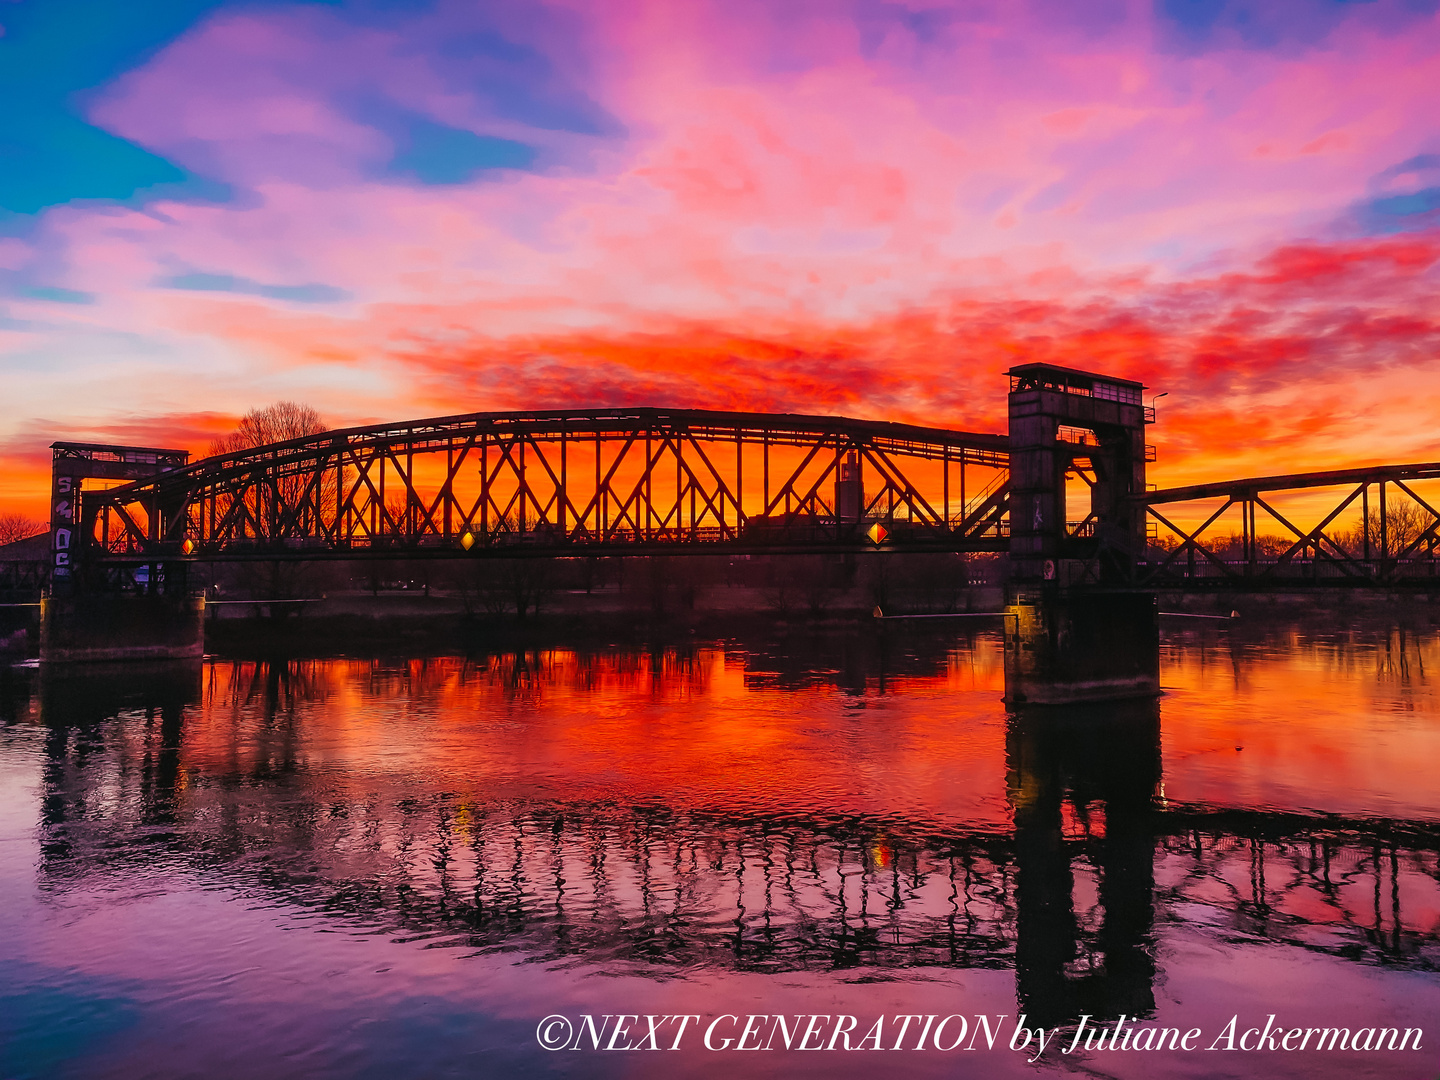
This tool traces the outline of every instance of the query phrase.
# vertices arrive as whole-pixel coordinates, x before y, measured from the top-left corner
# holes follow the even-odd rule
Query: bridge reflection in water
[[[845,812],[804,785],[728,808],[723,800],[618,785],[612,798],[560,776],[465,784],[405,754],[352,769],[312,740],[315,725],[351,725],[367,701],[382,700],[428,724],[444,724],[437,695],[460,684],[494,706],[492,740],[526,740],[512,710],[544,708],[547,697],[620,687],[663,704],[710,693],[705,649],[587,655],[528,654],[351,667],[337,680],[336,662],[206,665],[47,680],[30,708],[45,728],[41,883],[60,891],[112,875],[178,873],[352,925],[478,953],[664,974],[710,970],[769,972],[942,967],[1015,969],[1019,1012],[1046,1026],[1078,1017],[1151,1016],[1155,1008],[1158,927],[1177,922],[1205,925],[1230,942],[1280,943],[1366,964],[1433,971],[1440,956],[1434,901],[1440,834],[1429,824],[1174,804],[1162,797],[1161,702],[1011,712],[1004,720],[1004,811],[989,815]],[[867,653],[827,675],[802,660],[789,674],[762,654],[743,654],[756,686],[824,680],[863,688],[932,676],[955,656],[921,650],[898,656]],[[361,737],[341,731],[328,750]],[[1421,897],[1413,914],[1401,900]]]

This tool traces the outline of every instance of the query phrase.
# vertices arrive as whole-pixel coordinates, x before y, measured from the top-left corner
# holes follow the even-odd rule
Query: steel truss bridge
[[[1270,589],[1349,586],[1424,589],[1440,588],[1436,551],[1440,536],[1440,485],[1440,463],[1419,463],[1243,479],[1153,491],[1143,497],[1152,532],[1145,559],[1136,566],[1136,584],[1153,587]]]
[[[1009,437],[839,417],[636,408],[472,414],[337,430],[172,466],[121,486],[81,493],[80,557],[114,565],[154,561],[430,557],[503,557],[888,551],[1007,552],[1012,504]],[[1148,589],[1439,588],[1440,462],[1241,479],[1148,491],[1127,501],[1144,509],[1148,529],[1142,549],[1126,548],[1123,578],[1099,573],[1114,534],[1094,513],[1065,527],[1065,582]],[[1094,442],[1062,427],[1056,441],[1057,469],[1094,490],[1105,480]]]
[[[82,531],[112,561],[142,561],[159,555],[241,559],[479,555],[645,554],[724,549],[740,552],[856,550],[885,542],[914,550],[1002,551],[1006,544],[1006,437],[836,417],[639,408],[632,409],[473,414],[333,431],[206,459],[107,491],[85,494]]]

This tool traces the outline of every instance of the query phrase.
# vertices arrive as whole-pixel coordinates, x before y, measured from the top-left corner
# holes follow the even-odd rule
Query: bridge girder
[[[209,458],[150,479],[84,497],[85,533],[103,560],[329,558],[484,555],[525,556],[874,550],[880,525],[886,546],[903,550],[1001,551],[1006,547],[1006,437],[840,417],[638,408],[630,409],[473,414],[338,430]],[[990,484],[968,484],[976,467],[988,472]]]

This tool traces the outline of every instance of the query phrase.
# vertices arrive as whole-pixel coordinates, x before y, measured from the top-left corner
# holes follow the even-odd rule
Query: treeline
[[[1374,510],[1348,528],[1326,531],[1325,551],[1334,554],[1332,543],[1351,557],[1376,559],[1397,558],[1408,552],[1410,557],[1428,556],[1430,544],[1426,539],[1415,545],[1435,519],[1418,505],[1403,503],[1388,509],[1383,532],[1379,512]],[[1200,537],[1201,544],[1222,559],[1239,560],[1245,557],[1244,539],[1241,533],[1232,531],[1228,536],[1207,532]],[[1298,538],[1293,535],[1263,534],[1255,537],[1255,554],[1258,559],[1267,560],[1279,558],[1293,547]],[[1169,535],[1150,539],[1149,546],[1154,550],[1167,553],[1175,550],[1183,541],[1178,537]]]

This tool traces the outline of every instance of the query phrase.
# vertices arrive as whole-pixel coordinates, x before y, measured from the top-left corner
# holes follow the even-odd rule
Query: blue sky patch
[[[1430,229],[1440,225],[1440,154],[1427,153],[1414,156],[1378,173],[1370,183],[1370,196],[1353,208],[1353,215],[1361,232],[1373,235],[1386,235]]]
[[[232,189],[86,121],[88,99],[126,72],[133,70],[216,11],[317,6],[337,8],[346,22],[387,26],[409,22],[434,72],[455,90],[476,94],[507,119],[535,127],[588,134],[611,133],[619,126],[541,51],[523,40],[530,34],[550,33],[546,8],[482,6],[465,18],[461,32],[441,36],[425,22],[433,4],[402,0],[151,0],[136,5],[104,0],[16,0],[0,4],[0,102],[0,217],[3,232],[15,233],[14,215],[36,215],[51,207],[85,199],[142,205],[158,198],[228,203],[240,196]],[[352,110],[357,119],[383,130],[396,149],[377,175],[430,185],[463,184],[492,169],[531,169],[537,150],[522,142],[452,126],[373,99]]]
[[[215,6],[220,0],[151,0],[143,4],[117,4],[107,0],[23,0],[0,7],[5,33],[0,39],[0,97],[7,105],[0,113],[0,209],[24,215],[78,199],[128,199],[156,185],[170,185],[171,196],[202,195],[185,189],[193,177],[169,161],[83,120],[84,95],[145,60]]]
[[[1383,196],[1361,203],[1354,212],[1361,232],[1370,235],[1390,235],[1434,229],[1440,225],[1440,185],[1401,194]]]
[[[1230,47],[1237,43],[1260,50],[1302,47],[1320,42],[1343,20],[1360,8],[1372,7],[1373,0],[1216,0],[1156,0],[1155,11],[1182,51],[1200,51],[1212,47]],[[1434,11],[1438,0],[1409,0],[1380,13],[1384,22],[1401,24]]]
[[[420,116],[407,117],[388,132],[396,140],[397,151],[384,170],[387,175],[415,179],[430,185],[447,185],[467,182],[483,172],[495,169],[527,169],[534,163],[535,149],[523,143],[498,137],[480,135],[470,131],[444,125]]]
[[[272,285],[233,275],[192,271],[165,278],[156,283],[160,287],[189,291],[232,293],[284,301],[317,304],[344,302],[352,298],[352,294],[340,288],[319,283],[296,285]]]
[[[32,285],[25,285],[12,289],[12,295],[20,298],[67,304],[90,304],[95,302],[96,296],[91,293],[54,286]]]
[[[127,200],[143,190],[164,184],[179,194],[194,177],[165,159],[67,114],[56,112],[48,116],[0,123],[0,208],[18,214],[34,214],[46,207],[79,199]]]

